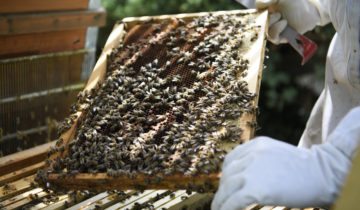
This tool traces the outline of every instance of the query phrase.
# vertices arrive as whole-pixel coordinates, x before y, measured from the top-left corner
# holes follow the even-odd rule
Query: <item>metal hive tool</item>
[[[58,144],[48,162],[50,175],[40,174],[38,179],[46,183],[46,177],[53,184],[69,189],[91,189],[96,190],[119,189],[173,189],[186,188],[200,192],[215,190],[219,180],[221,163],[225,154],[238,144],[249,139],[253,132],[259,86],[265,42],[264,38],[267,21],[267,13],[252,10],[180,15],[174,17],[164,16],[150,18],[126,19],[112,32],[85,90],[79,97],[78,105],[73,107],[73,114],[62,127],[63,133]],[[126,26],[130,29],[126,35],[122,28]],[[118,46],[119,37],[124,37],[122,43]]]

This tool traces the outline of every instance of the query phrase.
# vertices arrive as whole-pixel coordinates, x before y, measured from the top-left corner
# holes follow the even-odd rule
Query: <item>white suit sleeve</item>
[[[337,24],[339,25],[335,28],[339,28],[338,33],[341,38],[342,44],[344,47],[345,58],[347,62],[348,77],[351,85],[356,88],[360,91],[360,52],[359,54],[360,46],[360,1],[356,1],[347,1],[345,12],[343,24]],[[337,15],[340,16],[341,14]]]
[[[311,30],[318,25],[322,26],[330,22],[329,10],[328,8],[329,0],[279,0],[275,10],[280,13],[283,19],[287,20],[288,24],[300,33],[304,33]]]
[[[353,159],[355,155],[360,144],[360,107],[356,107],[351,110],[350,111],[340,122],[339,124],[329,137],[328,141],[332,144],[348,157],[351,159]]]

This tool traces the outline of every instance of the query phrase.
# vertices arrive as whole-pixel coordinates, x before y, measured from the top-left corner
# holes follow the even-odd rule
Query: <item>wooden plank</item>
[[[177,174],[170,176],[163,176],[162,181],[157,183],[158,176],[150,176],[139,174],[135,178],[130,178],[124,175],[119,177],[109,177],[104,173],[93,174],[78,174],[74,176],[68,175],[62,178],[58,178],[62,175],[56,174],[49,174],[48,181],[55,185],[58,185],[66,189],[77,190],[84,190],[89,189],[97,191],[114,190],[124,190],[133,189],[140,185],[140,189],[166,189],[170,190],[183,189],[187,189],[189,184],[193,186],[202,186],[206,184],[212,185],[214,187],[218,186],[219,180],[222,173],[210,174],[201,174],[194,176],[186,176],[182,174]],[[144,184],[144,179],[148,179],[150,183],[148,184]]]
[[[56,200],[44,202],[39,203],[31,207],[31,209],[44,209],[50,207],[48,206],[53,206],[49,209],[53,210],[58,209],[66,209],[69,204],[64,201],[70,202],[68,201],[70,200],[68,195],[58,195]],[[59,202],[60,204],[60,206],[56,208],[55,207]]]
[[[170,208],[175,206],[179,207],[174,209],[182,209],[183,206],[182,205],[184,197],[182,196],[187,196],[185,197],[189,196],[187,195],[185,190],[175,191],[174,194],[175,196],[173,198],[169,198],[165,203],[161,205],[161,208],[170,209]],[[180,208],[179,204],[181,206]]]
[[[45,160],[46,157],[50,147],[56,146],[55,145],[56,141],[53,141],[48,143],[26,150],[13,154],[0,158],[0,175],[2,175],[7,174],[12,172],[40,162]]]
[[[101,26],[105,25],[106,19],[106,14],[105,9],[101,8],[99,9],[80,11],[55,12],[51,13],[27,14],[18,14],[4,15],[0,17],[0,35],[12,35],[19,34],[34,33],[54,31],[69,30],[73,29],[86,28],[92,26]]]
[[[264,59],[266,44],[266,36],[268,28],[268,11],[263,11],[265,12],[260,13],[257,19],[258,23],[262,26],[257,40],[254,42],[252,47],[245,53],[244,58],[248,59],[250,63],[247,76],[243,79],[248,82],[248,87],[249,91],[256,94],[254,101],[255,106],[258,104],[260,88],[263,68],[264,66]],[[249,129],[244,130],[244,134],[248,140],[254,137],[256,127],[250,127],[246,125],[241,125]],[[256,119],[256,114],[247,114],[241,118],[241,121],[252,122]],[[237,145],[232,145],[235,146]]]
[[[14,181],[30,175],[36,173],[38,169],[39,169],[43,167],[45,163],[44,162],[40,162],[38,163],[27,167],[10,173],[2,176],[0,178],[0,185]]]
[[[286,210],[287,208],[283,206],[278,206],[276,207],[275,207],[271,210]],[[303,209],[306,210],[314,210],[312,208],[310,209]]]
[[[72,196],[69,194],[62,195],[58,196],[55,197],[59,198],[55,200],[50,202],[44,202],[38,203],[31,208],[32,209],[54,210],[60,210],[68,208],[89,198],[90,196],[90,194],[88,193],[84,193],[78,192],[73,196]]]
[[[126,32],[124,29],[125,25],[120,23],[120,24],[115,25],[113,30],[109,36],[104,47],[102,52],[98,60],[97,61],[84,90],[83,92],[87,91],[91,91],[92,88],[96,88],[97,83],[104,80],[106,72],[107,64],[107,59],[108,55],[110,55],[112,51],[112,49],[118,47],[119,43],[119,41],[123,39],[126,34]]]
[[[99,195],[95,196],[82,203],[86,203],[85,205],[81,206],[81,209],[96,209],[100,207],[102,209],[104,209],[115,204],[124,200],[124,196],[120,196],[116,193],[112,193],[104,192],[106,193],[97,194]],[[124,192],[127,194],[130,193],[130,196],[133,191],[128,190],[128,191]]]
[[[14,203],[4,207],[7,209],[26,209],[24,206],[34,201],[32,200],[35,199],[35,194],[30,194],[32,195],[28,195],[26,198]],[[40,199],[43,198],[49,194],[43,191],[42,192],[36,193],[36,198]]]
[[[102,192],[104,193],[97,194],[97,195],[90,198],[82,202],[75,205],[68,209],[69,210],[74,209],[72,210],[81,209],[90,209],[90,206],[100,200],[108,196],[108,193],[106,192]]]
[[[244,210],[257,210],[262,207],[255,203],[253,204],[251,204],[243,209]],[[278,210],[280,210],[279,208]]]
[[[144,197],[146,197],[152,193],[157,191],[151,190],[145,190],[144,192],[137,194],[139,195],[134,195],[137,193],[133,191],[131,194],[132,196],[125,202],[120,202],[114,205],[109,207],[110,208],[106,208],[106,210],[124,209],[125,209],[131,204],[138,201],[140,199]]]
[[[0,188],[0,200],[4,200],[5,199],[21,193],[26,191],[27,190],[31,189],[30,182],[33,181],[36,175],[32,175],[16,181],[8,184],[8,188],[7,186],[4,186]]]
[[[175,191],[170,194],[159,200],[154,202],[153,205],[155,209],[160,209],[165,205],[170,202],[177,197],[181,196],[182,194],[186,192],[187,191],[181,190],[177,190],[179,191]]]
[[[64,195],[66,196],[60,196],[58,200],[56,202],[48,204],[49,203],[43,203],[43,202],[38,204],[33,207],[33,209],[53,210],[64,209],[68,207],[69,206],[73,205],[74,201],[70,199],[68,195]]]
[[[32,1],[26,0],[0,0],[0,14],[14,13],[37,12],[51,11],[72,10],[86,10],[88,7],[88,0],[60,0],[62,1],[55,0],[30,0]]]
[[[273,206],[264,206],[259,209],[260,210],[271,210],[275,207]]]
[[[37,194],[43,192],[43,189],[41,188],[37,188],[33,189],[18,195],[12,197],[0,202],[0,204],[4,206],[5,207],[12,204],[17,203],[25,199],[29,198],[29,195],[33,194],[31,195]]]
[[[151,193],[136,200],[136,202],[127,203],[127,205],[121,208],[132,209],[137,209],[137,205],[139,205],[147,203],[149,201],[158,194],[159,191],[155,191],[151,192]]]
[[[188,208],[193,209],[198,209],[198,208],[202,209],[206,203],[211,202],[211,201],[213,198],[213,194],[205,193],[207,194],[202,194],[196,193],[189,195],[185,193],[184,194],[169,202],[163,206],[161,206],[161,208],[165,208],[171,210]]]
[[[85,209],[96,209],[96,206],[101,206],[101,209],[103,209],[107,207],[109,205],[101,205],[103,204],[102,201],[110,196],[110,197],[113,195],[110,195],[106,192],[104,192],[90,198],[67,209],[69,210],[73,210],[80,209],[84,210]],[[128,191],[125,193],[130,193],[130,195],[133,195],[134,191]]]
[[[9,35],[0,35],[0,46],[2,46],[0,49],[0,59],[23,56],[42,54],[55,52],[70,51],[76,50],[84,48],[86,36],[86,29],[85,28],[81,29],[70,30],[60,31],[55,31],[39,33],[31,34]]]
[[[152,16],[133,17],[129,17],[122,19],[123,20],[117,22],[117,24],[124,23],[126,24],[126,29],[132,28],[136,25],[146,22],[150,20],[153,22],[157,22],[160,23],[165,20],[170,20],[168,19],[174,18],[181,19],[185,21],[191,21],[193,18],[202,17],[209,15],[209,12],[199,12],[197,13],[189,13],[164,15]],[[211,12],[211,14],[216,15],[221,15],[225,14],[229,15],[238,14],[250,14],[258,11],[255,9],[248,9],[246,10],[239,10],[219,11]]]

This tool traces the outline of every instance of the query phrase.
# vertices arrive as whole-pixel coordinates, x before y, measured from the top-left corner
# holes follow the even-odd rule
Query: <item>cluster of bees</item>
[[[159,23],[150,21],[129,32],[118,49],[114,49],[108,60],[106,80],[98,84],[98,88],[79,94],[78,104],[73,106],[74,113],[81,108],[85,113],[79,122],[75,138],[69,143],[68,153],[66,157],[53,160],[53,171],[71,174],[84,173],[105,173],[114,177],[125,175],[132,177],[139,173],[147,175],[169,175],[180,173],[189,176],[218,172],[226,153],[221,145],[233,142],[241,143],[242,130],[239,126],[239,120],[243,113],[254,114],[257,110],[254,104],[255,95],[248,91],[247,83],[240,78],[246,77],[249,62],[240,55],[248,48],[248,44],[256,40],[258,28],[250,14],[245,16],[225,15],[210,15],[197,18],[187,23],[179,19],[173,19]],[[60,129],[63,133],[74,121],[74,117],[70,117]]]

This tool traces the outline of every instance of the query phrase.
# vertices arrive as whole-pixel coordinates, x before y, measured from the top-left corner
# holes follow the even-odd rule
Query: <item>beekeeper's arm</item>
[[[258,203],[264,205],[280,205],[292,207],[305,207],[312,206],[325,207],[333,203],[338,195],[350,169],[352,160],[360,143],[360,107],[351,110],[340,122],[326,139],[326,143],[319,145],[313,145],[310,149],[300,148],[265,137],[258,138],[237,147],[227,155],[222,169],[223,173],[221,178],[219,187],[212,204],[212,209],[238,209],[243,208],[252,203]],[[272,19],[272,24],[269,30],[270,39],[277,43],[281,42],[279,35],[287,23],[301,33],[311,29],[316,25],[326,24],[330,18],[324,6],[327,0],[281,0],[277,1],[267,0],[257,0],[257,5],[266,7],[276,2],[276,9],[287,21],[281,23],[280,17],[276,20]],[[343,11],[336,11],[339,18],[344,17]],[[332,3],[345,3],[340,0]]]
[[[328,12],[327,6],[329,1],[327,0],[255,0],[255,6],[259,9],[271,8],[271,11],[275,10],[275,12],[271,13],[270,17],[268,35],[268,39],[272,42],[276,44],[282,43],[286,43],[286,40],[282,37],[280,35],[287,25],[287,24],[294,28],[298,32],[302,34],[308,31],[313,29],[316,25],[324,25],[330,22],[330,18]]]
[[[219,187],[212,204],[212,209],[241,209],[253,203],[257,203],[263,205],[276,205],[292,207],[327,207],[333,203],[338,195],[350,169],[353,158],[360,143],[360,106],[350,111],[339,124],[329,137],[326,143],[319,145],[315,145],[310,149],[297,147],[266,137],[262,137],[256,138],[245,144],[237,146],[233,151],[229,153],[225,159],[222,170],[222,174]]]

